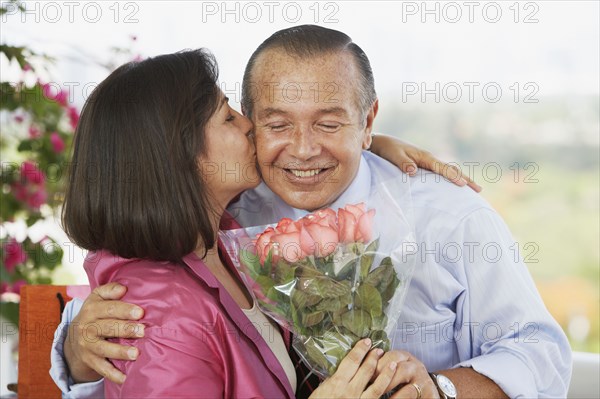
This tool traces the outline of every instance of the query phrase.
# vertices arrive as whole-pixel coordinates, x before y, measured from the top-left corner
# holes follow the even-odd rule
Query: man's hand
[[[429,152],[390,136],[377,134],[373,138],[370,150],[374,153],[394,164],[398,167],[405,173],[412,176],[416,173],[418,167],[424,169],[430,170],[442,176],[460,187],[467,185],[477,192],[481,192],[482,188],[456,166],[451,164],[445,163],[437,159]]]
[[[383,357],[378,361],[376,376],[387,371],[389,364],[393,363],[398,364],[395,373],[386,390],[386,392],[397,386],[401,387],[390,398],[439,398],[439,394],[437,389],[426,368],[422,362],[406,351],[393,350],[385,353]]]
[[[144,336],[144,325],[136,322],[143,317],[143,309],[138,306],[119,301],[126,292],[126,287],[116,283],[110,283],[96,288],[85,301],[79,313],[73,320],[69,327],[64,347],[64,353],[71,377],[77,383],[94,381],[104,377],[116,383],[123,383],[126,377],[106,359],[136,360],[139,354],[137,348],[125,346],[107,342],[106,338],[138,338]]]

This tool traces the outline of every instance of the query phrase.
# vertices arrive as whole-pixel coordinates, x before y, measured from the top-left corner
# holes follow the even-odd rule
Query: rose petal
[[[345,243],[349,243],[354,241],[355,234],[356,228],[356,219],[352,213],[341,208],[338,211],[339,237],[339,241]]]
[[[357,236],[355,236],[356,241],[361,241],[359,242],[367,243],[371,241],[373,234],[373,219],[375,215],[375,210],[371,209],[363,214],[358,221]]]

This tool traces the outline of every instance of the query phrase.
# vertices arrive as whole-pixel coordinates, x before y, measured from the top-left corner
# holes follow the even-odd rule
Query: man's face
[[[312,211],[328,205],[335,201],[351,183],[357,173],[362,149],[369,148],[372,123],[378,107],[376,103],[365,116],[358,106],[360,74],[351,55],[343,52],[302,59],[290,56],[280,50],[267,50],[257,60],[253,73],[253,112],[252,119],[255,125],[257,159],[264,181],[272,191],[293,207]]]

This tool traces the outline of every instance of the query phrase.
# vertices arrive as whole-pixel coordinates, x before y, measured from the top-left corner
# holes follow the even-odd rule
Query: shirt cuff
[[[64,358],[64,344],[67,334],[67,330],[69,325],[81,309],[83,302],[82,300],[75,298],[66,305],[63,313],[61,322],[55,332],[51,350],[51,362],[50,375],[55,383],[61,391],[64,398],[104,398],[103,379],[97,381],[85,383],[75,384],[70,377],[68,367]]]
[[[537,398],[538,394],[535,381],[532,372],[524,362],[514,355],[507,352],[495,352],[473,358],[460,363],[456,367],[470,367],[477,372],[489,378],[497,384],[509,398]]]

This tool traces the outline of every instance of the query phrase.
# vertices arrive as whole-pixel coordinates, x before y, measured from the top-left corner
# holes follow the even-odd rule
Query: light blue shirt
[[[571,350],[565,334],[546,309],[525,266],[518,254],[519,244],[515,242],[502,219],[483,198],[468,188],[460,188],[432,173],[422,171],[410,178],[386,161],[365,151],[356,177],[346,191],[332,204],[333,208],[363,201],[392,176],[398,184],[410,189],[411,204],[408,214],[415,230],[413,253],[417,262],[397,327],[391,336],[393,348],[407,351],[423,362],[430,372],[457,367],[469,367],[493,380],[509,397],[522,398],[547,397],[566,397],[571,374]],[[307,212],[289,207],[264,184],[245,193],[229,210],[239,223],[245,226],[265,225],[286,217],[294,219],[304,216]],[[53,348],[52,376],[64,393],[71,389],[73,397],[95,397],[99,396],[98,383],[68,386],[60,344]],[[385,204],[377,204],[378,214],[385,212]],[[407,204],[409,199],[403,198],[400,204]]]

